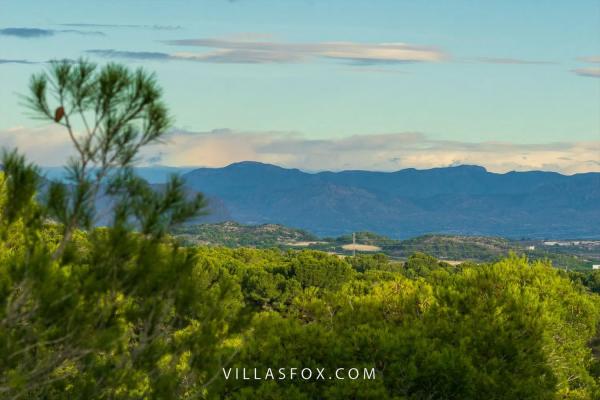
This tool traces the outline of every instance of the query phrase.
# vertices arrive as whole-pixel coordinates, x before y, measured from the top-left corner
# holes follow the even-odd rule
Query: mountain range
[[[351,171],[310,173],[256,162],[240,162],[221,168],[198,168],[182,174],[189,188],[202,192],[211,198],[215,205],[211,221],[233,220],[245,224],[277,223],[304,229],[320,236],[336,236],[358,231],[372,231],[395,238],[405,238],[430,233],[497,236],[513,238],[600,238],[600,173],[565,175],[553,172],[530,171],[499,174],[486,171],[484,167],[467,165],[423,170],[407,169],[394,172]]]

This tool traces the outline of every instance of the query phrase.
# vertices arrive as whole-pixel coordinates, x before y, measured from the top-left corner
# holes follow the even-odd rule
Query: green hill
[[[433,255],[441,259],[452,260],[493,261],[506,255],[511,251],[518,251],[522,249],[513,242],[506,239],[493,237],[469,236],[435,235],[426,235],[402,241],[397,245],[392,247],[388,250],[391,255],[403,257],[407,257],[416,252],[421,252]]]

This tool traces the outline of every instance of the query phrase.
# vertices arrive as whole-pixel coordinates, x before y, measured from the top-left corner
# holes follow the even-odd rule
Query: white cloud
[[[18,126],[0,132],[0,147],[11,149],[16,147],[21,152],[26,154],[28,160],[44,166],[53,166],[64,165],[68,156],[74,154],[71,143],[66,132],[61,127],[55,126],[49,126],[34,128],[29,128]]]
[[[434,62],[446,60],[447,56],[441,51],[433,47],[417,46],[400,43],[366,43],[344,42],[291,43],[260,40],[259,37],[246,34],[244,39],[228,38],[217,39],[213,38],[177,40],[164,42],[174,46],[193,47],[200,47],[206,49],[202,51],[180,51],[172,53],[164,53],[114,50],[115,49],[89,50],[88,52],[105,57],[112,57],[136,59],[165,60],[186,60],[200,62],[225,63],[295,63],[318,59],[332,59],[364,64],[419,62]]]
[[[600,67],[594,66],[590,67],[585,67],[571,70],[578,75],[588,77],[600,78]],[[600,55],[595,55],[593,56],[581,57],[577,60],[588,63],[596,64],[600,63]]]
[[[578,75],[588,77],[600,78],[600,67],[589,67],[585,68],[580,68],[572,70],[572,71]]]
[[[596,56],[592,56],[582,57],[578,58],[578,60],[583,62],[590,63],[600,63],[600,55],[594,55]]]

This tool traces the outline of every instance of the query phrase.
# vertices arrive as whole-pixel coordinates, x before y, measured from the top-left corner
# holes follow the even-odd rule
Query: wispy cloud
[[[211,63],[241,63],[256,64],[279,63],[299,63],[321,58],[348,61],[358,65],[416,62],[433,62],[440,61],[446,58],[444,54],[437,50],[399,44],[379,44],[369,45],[353,43],[323,43],[308,45],[291,45],[277,44],[270,42],[254,42],[207,39],[203,46],[214,50],[199,52],[179,52],[169,53],[159,52],[125,51],[110,49],[94,49],[87,52],[103,57],[142,60],[180,60]],[[173,41],[168,43],[173,45],[178,44],[182,46],[195,46],[200,44],[183,44],[187,41]]]
[[[38,62],[29,60],[21,59],[0,59],[0,64],[38,64]]]
[[[23,38],[36,38],[52,36],[54,35],[54,31],[52,30],[33,28],[4,28],[0,30],[0,35],[7,36],[13,36]]]
[[[65,33],[69,33],[83,35],[95,35],[100,36],[105,34],[103,32],[95,31],[87,31],[70,29],[66,30],[41,29],[39,28],[11,27],[9,28],[4,28],[0,29],[0,35],[5,36],[9,36],[27,39],[50,37],[58,34]]]
[[[271,62],[298,62],[316,58],[327,59],[332,59],[371,64],[385,63],[428,62],[442,61],[448,58],[442,51],[433,47],[419,46],[402,43],[373,43],[339,42],[297,43],[267,41],[239,40],[212,38],[201,38],[165,41],[165,43],[173,46],[200,47],[215,50],[207,60],[215,59],[219,62],[225,62],[229,60],[233,62]],[[189,53],[176,53],[175,56],[203,59],[207,57],[207,53]]]
[[[138,60],[154,60],[161,61],[168,60],[173,58],[172,56],[166,53],[156,52],[132,51],[122,51],[110,49],[93,49],[86,51],[87,53],[107,58],[118,58]]]
[[[578,60],[583,62],[590,63],[600,63],[600,55],[593,55],[595,56],[590,56],[582,57],[578,58]]]
[[[252,160],[308,170],[333,170],[356,169],[391,171],[412,167],[417,168],[430,168],[461,164],[481,165],[494,172],[505,172],[513,170],[549,170],[568,174],[584,172],[600,171],[598,156],[600,152],[600,141],[521,144],[506,142],[470,142],[434,139],[424,134],[411,132],[370,135],[358,135],[337,139],[313,139],[296,132],[265,131],[261,132],[246,132],[227,129],[216,129],[211,131],[197,132],[178,130],[171,133],[164,145],[149,146],[143,156],[147,163],[154,162],[172,166],[205,166],[218,167],[241,161]],[[0,132],[0,146],[17,147],[37,163],[46,166],[62,165],[67,156],[72,154],[72,147],[66,133],[57,126],[32,129],[19,127]]]
[[[512,58],[485,57],[480,57],[473,60],[484,63],[497,64],[505,64],[526,65],[549,65],[556,64],[556,62],[549,61],[531,60]]]
[[[125,51],[110,49],[93,49],[86,51],[87,53],[106,58],[116,58],[134,60],[159,61],[178,60],[211,63],[253,63],[257,64],[264,63],[291,62],[290,58],[282,58],[278,60],[273,57],[266,57],[261,54],[246,54],[246,52],[224,53],[220,51],[208,52],[202,54],[188,53],[176,53],[172,54],[160,52],[130,51]]]
[[[588,77],[600,78],[600,67],[589,67],[585,68],[581,68],[573,69],[572,72],[576,73],[576,74],[581,76]]]
[[[587,77],[600,78],[600,67],[596,66],[590,67],[583,67],[570,70],[576,74],[580,76]],[[578,58],[579,61],[587,63],[596,64],[600,63],[600,55],[595,55],[591,56],[582,57]]]
[[[179,30],[183,28],[178,25],[157,25],[159,24],[151,25],[123,24],[110,24],[88,23],[63,23],[58,26],[72,27],[91,28],[126,28],[141,29],[164,30]]]

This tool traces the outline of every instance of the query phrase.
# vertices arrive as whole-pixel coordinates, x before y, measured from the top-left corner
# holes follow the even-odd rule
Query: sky
[[[311,171],[352,169],[391,170],[477,164],[497,173],[515,170],[547,170],[570,174],[600,170],[600,4],[597,0],[564,2],[544,0],[462,1],[367,0],[164,0],[14,1],[0,0],[0,146],[21,148],[34,162],[47,166],[62,165],[71,150],[65,131],[29,117],[18,96],[26,93],[30,75],[47,67],[47,60],[86,57],[99,64],[115,61],[156,72],[175,122],[166,144],[147,149],[141,162],[146,165],[195,166],[223,166],[236,161],[254,160]]]

